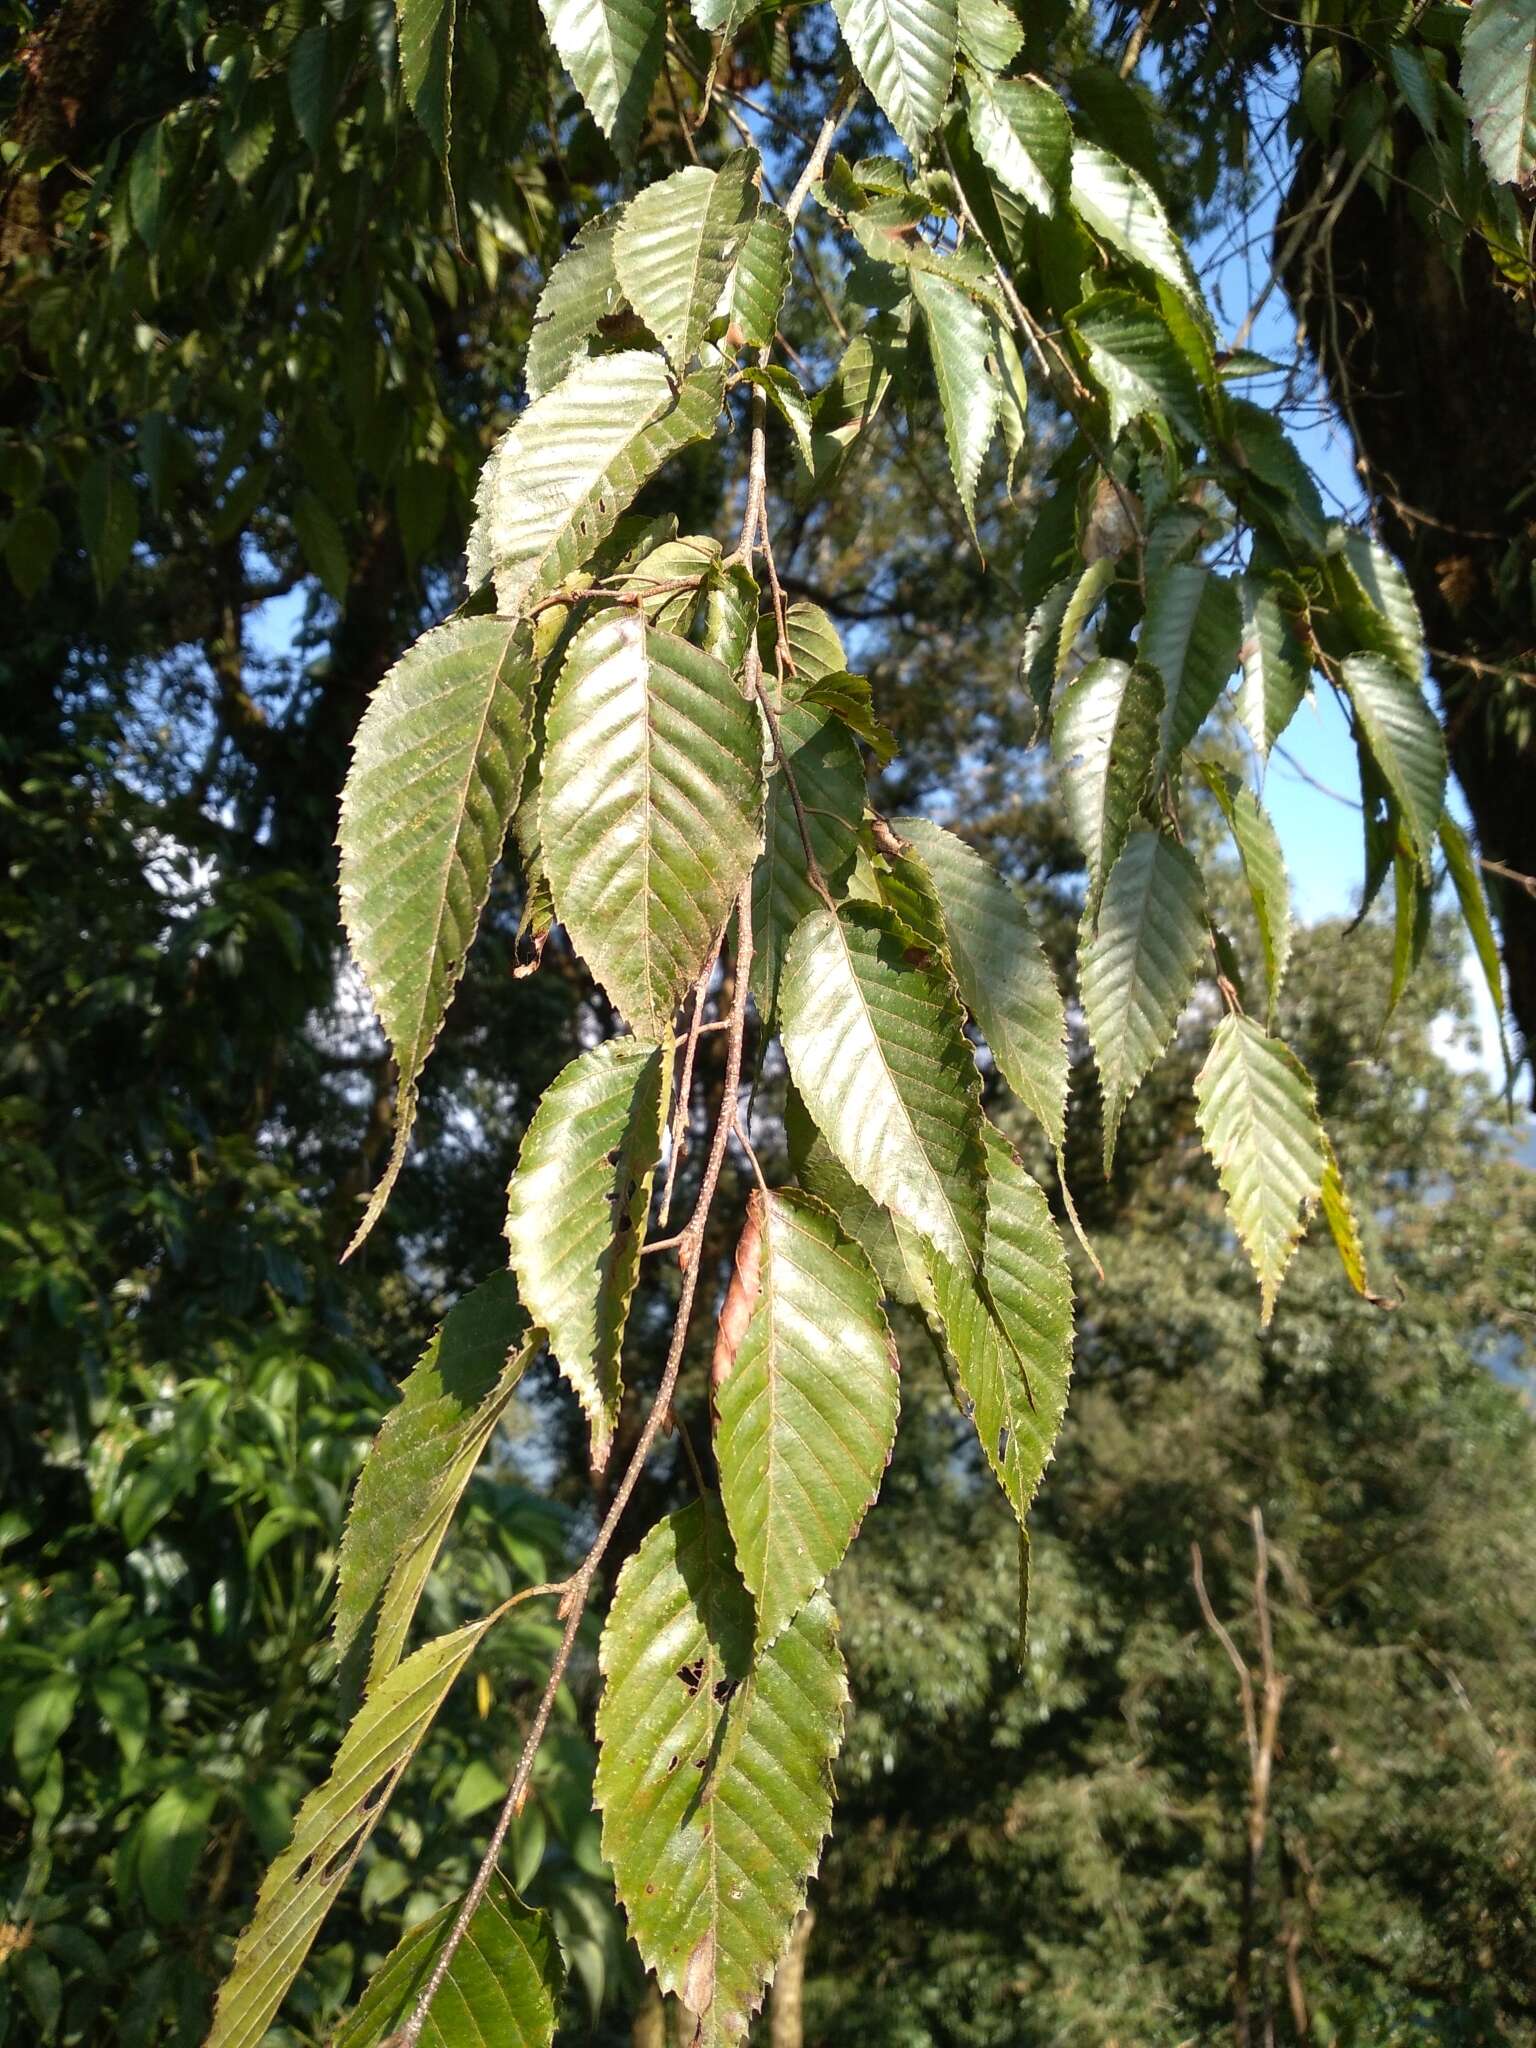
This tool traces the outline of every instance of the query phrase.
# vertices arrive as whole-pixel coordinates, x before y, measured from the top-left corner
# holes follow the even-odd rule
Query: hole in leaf
[[[385,1792],[388,1782],[387,1777],[379,1780],[360,1802],[357,1811],[360,1815],[368,1815],[378,1806]]]
[[[739,1688],[740,1680],[729,1677],[723,1677],[715,1683],[712,1689],[712,1697],[717,1704],[726,1704]]]
[[[619,1163],[621,1155],[620,1147],[616,1146],[606,1154],[606,1162],[611,1167],[616,1167]]]
[[[678,1756],[674,1754],[670,1759],[667,1766],[667,1774],[669,1775],[677,1769],[680,1760]]]
[[[1009,1437],[1008,1429],[1004,1427],[999,1430],[997,1449],[997,1460],[1000,1464],[1006,1460]]]
[[[301,1884],[310,1872],[313,1862],[312,1856],[306,1855],[297,1867],[294,1874],[294,1881]]]
[[[703,1658],[697,1658],[690,1663],[680,1667],[676,1675],[684,1686],[690,1697],[696,1696],[702,1683],[703,1673]]]

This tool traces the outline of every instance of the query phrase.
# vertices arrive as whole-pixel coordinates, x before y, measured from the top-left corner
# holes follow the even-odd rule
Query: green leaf
[[[1106,593],[1115,581],[1115,562],[1111,557],[1102,556],[1088,564],[1070,588],[1060,619],[1054,656],[1054,676],[1056,681],[1065,675],[1086,628],[1097,612]]]
[[[958,40],[957,0],[834,0],[834,9],[854,63],[875,100],[916,159],[941,116],[952,79]]]
[[[959,0],[959,39],[961,49],[972,63],[994,72],[1003,71],[1023,47],[1024,31],[1017,15],[1003,0]]]
[[[13,582],[24,600],[32,598],[43,586],[60,547],[62,537],[57,519],[46,507],[31,504],[17,512],[5,532],[4,557]]]
[[[145,130],[134,150],[128,169],[128,197],[133,223],[146,247],[153,253],[158,249],[172,167],[170,145],[170,122],[160,120]]]
[[[792,258],[790,223],[780,207],[763,202],[747,229],[738,254],[732,287],[732,321],[740,332],[743,346],[754,350],[773,346],[780,311],[788,285]]]
[[[1236,580],[1241,619],[1239,657],[1241,680],[1237,693],[1237,711],[1262,763],[1267,761],[1269,752],[1302,702],[1309,684],[1309,663],[1289,627],[1275,587],[1260,575],[1246,574]]]
[[[707,1496],[655,1526],[620,1575],[598,1653],[605,1684],[597,1718],[599,1755],[594,1798],[603,1818],[602,1843],[639,1952],[665,1993],[676,1994],[698,2018],[702,2048],[741,2041],[782,1954],[831,1821],[831,1761],[840,1747],[847,1688],[831,1605],[820,1593],[754,1662],[754,1607],[735,1564],[724,1514]]]
[[[1202,773],[1232,831],[1237,846],[1256,919],[1265,967],[1268,1015],[1272,1019],[1289,959],[1291,939],[1288,881],[1281,846],[1270,819],[1241,779],[1211,764],[1202,764]]]
[[[1386,656],[1411,678],[1422,677],[1426,656],[1422,620],[1407,576],[1395,558],[1369,535],[1352,530],[1345,535],[1336,561],[1340,572],[1336,582],[1341,608],[1364,648]]]
[[[975,498],[980,469],[998,423],[998,391],[988,366],[992,334],[985,314],[965,292],[942,278],[919,268],[911,274],[912,295],[923,317],[942,410],[952,472],[970,527],[975,534]]]
[[[1363,653],[1350,656],[1342,665],[1343,680],[1377,768],[1400,806],[1415,853],[1427,872],[1442,812],[1448,771],[1445,743],[1441,728],[1416,679],[1380,655]]]
[[[1204,315],[1203,301],[1183,248],[1157,195],[1141,174],[1098,145],[1078,138],[1072,146],[1071,203],[1085,226],[1123,256],[1146,267],[1192,303]]]
[[[1110,659],[1092,661],[1061,695],[1051,740],[1069,823],[1088,864],[1089,880],[1086,914],[1094,918],[1106,881],[1128,836],[1150,784],[1164,699],[1161,679],[1153,670]]]
[[[219,1797],[218,1788],[190,1778],[167,1787],[147,1810],[138,1828],[135,1867],[139,1887],[152,1918],[162,1925],[173,1926],[187,1918],[188,1893],[207,1842],[210,1823]]]
[[[132,480],[123,467],[109,456],[100,456],[88,466],[79,485],[79,511],[82,531],[99,593],[106,595],[128,567],[139,532],[138,502]]]
[[[1440,844],[1499,1025],[1500,1041],[1508,1071],[1509,1053],[1503,1025],[1504,997],[1500,956],[1476,859],[1467,838],[1448,811],[1443,811],[1438,828]]]
[[[518,796],[530,745],[529,708],[533,672],[528,634],[502,619],[461,619],[428,633],[388,672],[376,689],[360,724],[342,800],[339,835],[342,913],[354,957],[366,980],[395,1056],[400,1080],[393,1153],[350,1247],[353,1251],[374,1225],[403,1163],[415,1109],[417,1081],[443,1021],[479,921]]]
[[[1376,1301],[1369,1284],[1366,1256],[1358,1225],[1333,1144],[1324,1131],[1323,1142],[1325,1164],[1319,1199],[1324,1216],[1347,1278],[1352,1288],[1366,1300]]]
[[[56,1670],[26,1692],[15,1710],[11,1726],[11,1744],[21,1785],[30,1788],[38,1783],[73,1720],[81,1689],[77,1676]]]
[[[1068,1073],[1065,1008],[1049,964],[1018,895],[977,852],[952,833],[926,819],[905,816],[894,821],[895,830],[913,846],[931,878],[942,913],[949,956],[963,1000],[1008,1085],[1041,1124],[1056,1152],[1064,1146]]]
[[[1232,1221],[1260,1279],[1263,1323],[1270,1321],[1279,1287],[1303,1230],[1306,1216],[1321,1194],[1325,1170],[1325,1138],[1317,1118],[1315,1092],[1310,1077],[1289,1050],[1245,1016],[1227,1015],[1219,1026],[1209,1055],[1195,1083],[1197,1119],[1207,1150],[1216,1166]]]
[[[625,1323],[639,1268],[655,1168],[660,1152],[671,1065],[671,1050],[626,1038],[607,1041],[578,1055],[547,1089],[524,1137],[509,1189],[506,1228],[511,1262],[529,1312],[548,1335],[550,1349],[581,1402],[591,1431],[591,1463],[596,1472],[605,1467],[622,1397],[621,1352]]]
[[[885,1210],[856,1183],[836,1157],[791,1081],[786,1088],[784,1119],[786,1142],[791,1169],[802,1188],[833,1213],[841,1230],[862,1249],[879,1278],[885,1293],[907,1303],[914,1299],[904,1259],[891,1219]]]
[[[440,162],[448,162],[451,134],[451,89],[457,0],[396,0],[402,89]]]
[[[617,312],[623,297],[615,266],[616,231],[621,209],[615,207],[587,222],[578,232],[551,271],[537,305],[523,372],[529,400],[539,400],[554,390],[576,362],[590,355],[589,345],[600,338],[601,323]]]
[[[345,600],[350,578],[350,562],[344,535],[333,513],[316,492],[305,489],[295,500],[293,512],[294,531],[307,566],[330,597],[339,604]]]
[[[1081,993],[1103,1092],[1104,1165],[1107,1178],[1112,1164],[1118,1127],[1126,1104],[1171,1039],[1179,1017],[1193,991],[1207,936],[1203,885],[1197,866],[1182,846],[1154,829],[1141,827],[1131,834],[1111,873],[1099,909],[1098,929],[1081,953]]]
[[[670,1036],[674,1012],[702,967],[758,852],[762,795],[761,740],[758,715],[722,664],[682,639],[653,628],[634,610],[603,612],[582,627],[571,644],[548,712],[541,803],[542,842],[556,909],[574,944],[637,1033],[658,1042]]]
[[[148,1735],[151,1716],[151,1701],[148,1687],[142,1675],[129,1666],[120,1664],[94,1674],[92,1687],[94,1699],[103,1720],[117,1738],[126,1763],[133,1764],[141,1757]]]
[[[665,0],[539,0],[552,43],[588,109],[622,161],[631,162],[662,62],[666,21]]]
[[[894,1346],[880,1306],[880,1284],[862,1250],[842,1236],[830,1215],[804,1194],[753,1192],[736,1269],[752,1311],[733,1358],[716,1387],[716,1451],[722,1499],[741,1574],[757,1606],[757,1652],[777,1639],[843,1557],[876,1495],[894,1442],[900,1393]]]
[[[1421,867],[1406,844],[1400,840],[1393,855],[1394,904],[1394,939],[1391,982],[1383,1025],[1391,1018],[1412,974],[1421,962],[1430,933],[1432,892]]]
[[[1525,185],[1536,179],[1536,0],[1477,0],[1463,34],[1460,85],[1489,175],[1497,181]]]
[[[565,1973],[550,1917],[523,1904],[501,1873],[495,1872],[470,1921],[429,2012],[420,2039],[423,2048],[550,2048],[560,2008]],[[408,2019],[459,1912],[461,1901],[455,1900],[409,1931],[373,1976],[355,2012],[335,2037],[334,2048],[376,2048]]]
[[[301,31],[290,52],[287,81],[290,105],[299,134],[312,153],[319,153],[328,137],[334,116],[335,90],[331,74],[331,36],[326,24],[315,23]],[[406,54],[402,43],[402,74]]]
[[[807,916],[790,943],[781,988],[782,1040],[794,1083],[843,1166],[872,1196],[959,1263],[974,1264],[982,1252],[983,1200],[979,1081],[956,992],[942,964],[916,945],[893,913],[861,902],[835,916],[824,908]]]
[[[634,350],[578,361],[556,388],[532,403],[498,444],[483,469],[477,493],[477,515],[468,546],[468,579],[472,589],[494,575],[498,608],[509,615],[557,588],[605,540],[642,485],[679,449],[713,434],[724,389],[718,368],[687,378],[675,394],[662,357]]]
[[[1090,372],[1108,403],[1111,436],[1117,437],[1127,425],[1143,414],[1163,418],[1197,438],[1202,436],[1200,397],[1192,371],[1160,312],[1132,292],[1100,291],[1070,314],[1070,328],[1085,349]]]
[[[991,1302],[990,1308],[970,1272],[941,1257],[935,1273],[935,1302],[943,1337],[985,1455],[1021,1526],[1055,1443],[1065,1410],[1072,1357],[1073,1314],[1071,1281],[1063,1246],[1044,1194],[1020,1165],[1000,1133],[987,1129],[987,1214],[983,1269]]]
[[[1072,136],[1070,117],[1058,94],[1036,79],[1000,80],[982,73],[967,76],[965,92],[968,124],[978,155],[991,173],[1037,211],[1050,214],[1071,180]]]
[[[744,372],[743,381],[762,390],[789,429],[807,471],[814,474],[816,458],[813,441],[814,419],[811,402],[795,376],[782,366],[752,366]]]
[[[346,1731],[329,1779],[306,1798],[297,1818],[291,1844],[271,1867],[260,1889],[254,1915],[236,1949],[232,1967],[221,1989],[206,2048],[257,2048],[298,1972],[324,1918],[453,1683],[500,1614],[500,1610],[419,1648],[380,1682]]]
[[[512,1274],[500,1272],[472,1291],[451,1310],[402,1387],[400,1402],[386,1417],[359,1475],[341,1542],[335,1624],[336,1647],[344,1660],[365,1649],[369,1652],[368,1685],[373,1687],[399,1662],[421,1594],[466,1486],[536,1349]]]
[[[876,417],[891,385],[896,348],[889,336],[873,336],[867,331],[854,336],[840,360],[837,370],[815,402],[815,454],[814,483],[818,490],[828,487],[847,453]]]
[[[756,154],[745,149],[729,154],[718,172],[691,164],[651,184],[622,210],[614,240],[613,257],[618,280],[631,305],[656,337],[676,370],[682,372],[698,353],[724,293],[729,274],[748,227],[755,202]]]
[[[1052,700],[1061,665],[1059,653],[1066,615],[1080,580],[1067,577],[1050,589],[1032,612],[1026,626],[1020,654],[1019,671],[1036,711],[1035,737],[1042,737],[1049,723]]]
[[[1197,564],[1174,564],[1149,581],[1145,616],[1138,645],[1138,657],[1155,668],[1163,680],[1165,699],[1161,727],[1160,766],[1169,773],[1176,769],[1179,755],[1198,732],[1237,665],[1242,636],[1241,611],[1236,591],[1227,579]]]

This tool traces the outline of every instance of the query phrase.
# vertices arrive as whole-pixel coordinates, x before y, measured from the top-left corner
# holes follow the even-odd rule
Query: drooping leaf
[[[662,61],[666,20],[665,0],[539,0],[552,43],[588,109],[622,161],[631,161]]]
[[[877,416],[892,382],[892,362],[898,348],[890,335],[872,334],[867,330],[855,335],[844,352],[834,376],[818,395],[815,405],[814,467],[813,484],[817,490],[825,490],[837,474],[848,453]]]
[[[425,2048],[550,2048],[563,1992],[564,1968],[550,1917],[525,1905],[500,1872],[494,1872],[465,1932],[430,2009],[420,2039]],[[378,2048],[411,2014],[460,1910],[456,1899],[408,1932],[372,1977],[357,2008],[335,2037],[334,2048]]]
[[[1019,661],[1019,673],[1036,711],[1035,738],[1044,737],[1050,721],[1052,700],[1060,666],[1059,651],[1065,617],[1074,592],[1074,579],[1065,578],[1049,590],[1032,612],[1025,630]]]
[[[959,37],[961,50],[977,66],[995,72],[1003,71],[1022,48],[1024,37],[1022,25],[1013,9],[1000,0],[959,0]]]
[[[698,2018],[703,2048],[740,2042],[787,1942],[832,1818],[830,1764],[841,1742],[846,1683],[831,1604],[818,1593],[773,1644],[754,1660],[754,1605],[737,1569],[724,1512],[707,1496],[655,1526],[620,1575],[598,1653],[605,1684],[597,1718],[599,1754],[594,1797],[603,1819],[602,1843],[638,1949],[664,1992],[676,1994]]]
[[[979,1083],[956,993],[941,962],[914,945],[899,921],[889,910],[858,902],[835,914],[821,908],[805,917],[789,946],[780,992],[783,1043],[794,1082],[841,1163],[863,1188],[957,1262],[973,1266],[981,1254],[984,1198]]]
[[[1081,953],[1081,995],[1099,1071],[1103,1098],[1105,1174],[1110,1172],[1120,1118],[1127,1102],[1170,1041],[1180,1014],[1192,994],[1207,936],[1203,887],[1197,866],[1182,846],[1158,831],[1143,826],[1132,832],[1110,874],[1099,910],[1098,929]]]
[[[791,232],[787,217],[779,206],[763,202],[747,229],[737,257],[732,293],[732,318],[742,337],[743,345],[752,349],[769,348],[774,342],[780,309],[787,289],[791,266]]]
[[[382,1680],[361,1708],[344,1737],[328,1780],[304,1799],[290,1845],[273,1864],[261,1886],[253,1918],[237,1946],[231,1970],[220,1991],[207,2048],[257,2048],[303,1962],[318,1929],[456,1678],[501,1613],[497,1611],[416,1650]]]
[[[671,1035],[673,1014],[705,961],[758,851],[762,784],[761,743],[757,714],[723,665],[687,642],[650,626],[635,610],[601,612],[580,629],[571,644],[547,717],[541,815],[543,849],[558,916],[591,969],[637,1032],[658,1043]]]
[[[529,1313],[547,1333],[550,1351],[581,1402],[591,1430],[591,1463],[598,1472],[605,1466],[622,1396],[620,1356],[627,1315],[638,1273],[656,1163],[659,1157],[671,1066],[670,1048],[621,1037],[579,1053],[547,1089],[525,1134],[509,1187],[506,1226],[510,1262]]]
[[[1163,680],[1165,700],[1161,725],[1160,765],[1172,773],[1184,747],[1192,740],[1219,697],[1237,664],[1243,630],[1238,596],[1229,580],[1197,564],[1174,564],[1149,581],[1145,618],[1138,646],[1138,657],[1155,668]]]
[[[1300,705],[1308,688],[1309,664],[1288,625],[1275,587],[1259,575],[1245,574],[1236,580],[1241,619],[1239,654],[1241,678],[1237,694],[1237,711],[1262,763]]]
[[[1094,918],[1108,877],[1129,834],[1151,780],[1163,705],[1162,681],[1154,671],[1110,658],[1091,662],[1063,693],[1056,716],[1051,743],[1069,823],[1088,864],[1090,882],[1086,914]]]
[[[401,1402],[385,1419],[358,1479],[343,1535],[339,1558],[335,1637],[342,1659],[368,1648],[370,1687],[398,1664],[417,1604],[463,1492],[536,1347],[511,1274],[501,1273],[486,1281],[454,1306],[403,1385]]]
[[[1216,1166],[1233,1224],[1259,1276],[1264,1324],[1270,1321],[1279,1287],[1304,1228],[1306,1216],[1322,1192],[1326,1161],[1312,1080],[1291,1052],[1246,1016],[1227,1015],[1218,1028],[1209,1055],[1195,1083],[1197,1118],[1206,1148]]]
[[[1422,676],[1426,657],[1422,620],[1407,575],[1393,556],[1370,535],[1352,530],[1345,533],[1336,562],[1338,572],[1333,583],[1341,610],[1363,648],[1386,656],[1407,675],[1416,679]]]
[[[589,353],[589,344],[598,338],[601,322],[615,314],[623,299],[615,266],[614,247],[620,209],[614,207],[584,224],[553,268],[538,301],[523,370],[529,400],[539,400],[556,388],[573,364]]]
[[[877,1492],[895,1437],[900,1390],[894,1348],[880,1305],[880,1284],[863,1252],[841,1234],[831,1215],[804,1194],[753,1192],[749,1209],[757,1231],[755,1304],[731,1366],[716,1391],[716,1451],[723,1505],[734,1542],[737,1565],[756,1605],[758,1651],[775,1640],[840,1562]]]
[[[1115,562],[1111,556],[1101,556],[1087,564],[1070,589],[1059,623],[1054,665],[1056,680],[1060,680],[1067,672],[1085,630],[1098,611],[1106,594],[1115,581]]]
[[[1497,181],[1528,186],[1536,177],[1536,0],[1477,0],[1463,34],[1460,84],[1489,175]]]
[[[1072,145],[1071,204],[1085,225],[1120,254],[1146,267],[1194,304],[1203,314],[1203,304],[1185,253],[1158,196],[1140,173],[1098,145],[1079,138]]]
[[[1350,657],[1341,665],[1344,683],[1377,768],[1401,807],[1405,825],[1418,860],[1427,870],[1442,813],[1448,769],[1444,734],[1417,681],[1385,657],[1364,652]]]
[[[1002,80],[979,73],[966,77],[966,106],[970,133],[983,164],[1011,190],[1039,212],[1050,214],[1070,182],[1072,157],[1071,120],[1058,94],[1035,79]]]
[[[448,161],[451,133],[451,91],[457,0],[396,0],[401,81],[404,94],[440,161]]]
[[[1196,436],[1201,434],[1199,392],[1191,370],[1160,312],[1134,293],[1117,290],[1097,293],[1071,314],[1071,328],[1085,350],[1090,371],[1108,403],[1111,435],[1117,437],[1131,421],[1143,415],[1158,416]]]
[[[986,315],[966,293],[943,278],[915,269],[910,280],[914,299],[923,317],[943,416],[951,467],[968,523],[975,532],[975,496],[981,465],[997,427],[998,392],[989,370],[990,330]]]
[[[791,433],[797,450],[808,472],[813,473],[816,459],[814,444],[814,414],[811,402],[794,374],[779,365],[751,366],[744,374],[744,381],[762,390]]]
[[[719,369],[700,371],[683,382],[675,397],[663,358],[646,352],[629,350],[576,362],[559,385],[529,406],[497,445],[482,471],[468,550],[468,579],[472,589],[494,576],[498,609],[510,615],[554,589],[589,557],[615,525],[641,486],[678,450],[713,433],[724,387]]]
[[[1366,1256],[1358,1225],[1332,1140],[1323,1132],[1324,1169],[1319,1201],[1342,1266],[1352,1288],[1366,1300],[1377,1300],[1370,1289]]]
[[[414,1115],[417,1081],[443,1020],[474,936],[518,796],[530,744],[531,642],[525,631],[502,619],[460,619],[427,634],[383,677],[359,725],[342,802],[339,834],[341,907],[354,958],[365,977],[399,1069],[393,1153],[348,1250],[354,1250],[377,1220],[403,1162]]]
[[[612,250],[618,280],[631,305],[660,342],[673,368],[682,373],[701,348],[748,226],[754,206],[755,153],[741,148],[728,155],[718,172],[692,164],[648,185],[622,210]]]
[[[957,0],[835,0],[835,11],[853,61],[876,102],[916,158],[940,118],[950,87],[958,41]]]
[[[1394,904],[1394,935],[1391,982],[1382,1028],[1395,1011],[1413,973],[1420,964],[1430,936],[1432,895],[1421,866],[1407,843],[1400,841],[1393,856]]]
[[[861,1247],[876,1273],[887,1296],[909,1303],[914,1297],[891,1217],[848,1173],[836,1157],[791,1081],[786,1088],[784,1119],[786,1142],[791,1168],[800,1186],[833,1213],[843,1233]]]
[[[219,1787],[187,1778],[168,1785],[150,1805],[138,1827],[135,1866],[139,1888],[152,1917],[163,1926],[174,1926],[186,1920],[189,1891],[208,1840],[209,1827],[219,1799]]]
[[[987,1216],[983,1266],[993,1306],[991,1313],[970,1272],[941,1257],[933,1283],[939,1324],[985,1455],[1021,1526],[1051,1453],[1064,1415],[1071,1366],[1073,1318],[1071,1280],[1060,1236],[1044,1195],[997,1132],[987,1128]]]
[[[1241,779],[1213,765],[1203,763],[1202,772],[1231,829],[1240,856],[1256,920],[1265,968],[1268,1010],[1271,1020],[1290,956],[1291,934],[1288,882],[1280,843],[1269,817]]]
[[[960,994],[1007,1084],[1040,1122],[1055,1151],[1063,1147],[1068,1079],[1065,1007],[1050,966],[1018,895],[965,841],[929,820],[905,816],[894,821],[897,832],[912,845],[928,870],[942,913],[944,934]]]
[[[1439,822],[1439,840],[1458,901],[1499,1025],[1500,1041],[1507,1070],[1510,1056],[1503,1025],[1504,1001],[1500,956],[1475,856],[1463,831],[1446,810]]]

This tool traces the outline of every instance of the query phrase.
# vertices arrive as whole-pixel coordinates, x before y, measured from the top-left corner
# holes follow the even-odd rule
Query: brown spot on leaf
[[[733,1274],[719,1318],[711,1369],[711,1394],[714,1399],[732,1371],[740,1344],[761,1291],[761,1261],[765,1210],[761,1190],[754,1189],[749,1198],[746,1219],[736,1248]]]
[[[681,1987],[681,1995],[684,2003],[693,2014],[702,2017],[713,2003],[715,1984],[715,1944],[713,1934],[706,1932],[700,1939],[689,1957]]]

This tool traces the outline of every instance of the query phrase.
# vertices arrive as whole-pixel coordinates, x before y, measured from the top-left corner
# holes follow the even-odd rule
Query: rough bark
[[[804,2048],[804,1988],[808,1948],[816,1917],[813,1908],[806,1907],[796,1918],[787,1950],[775,1973],[770,1998],[770,2048]]]
[[[1452,764],[1471,809],[1502,934],[1510,1006],[1529,1058],[1536,1049],[1536,892],[1498,872],[1536,877],[1536,331],[1532,300],[1499,276],[1475,231],[1468,236],[1459,280],[1401,182],[1382,196],[1358,180],[1326,232],[1308,237],[1286,280],[1333,399],[1352,434],[1382,538],[1403,560],[1423,612]],[[1280,230],[1316,197],[1323,154],[1304,152]],[[1399,131],[1399,163],[1409,160],[1415,137]]]

